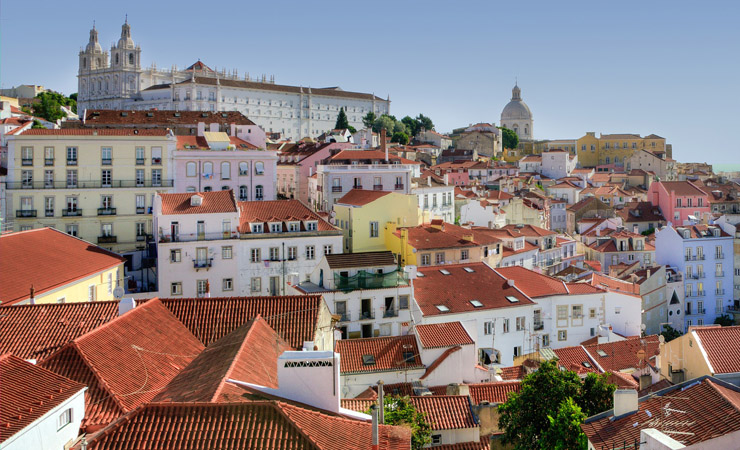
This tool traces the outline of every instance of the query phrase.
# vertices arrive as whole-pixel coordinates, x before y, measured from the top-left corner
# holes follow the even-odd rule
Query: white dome
[[[505,106],[503,110],[501,115],[502,121],[507,120],[528,120],[532,118],[531,112],[528,106],[521,100],[512,100]]]

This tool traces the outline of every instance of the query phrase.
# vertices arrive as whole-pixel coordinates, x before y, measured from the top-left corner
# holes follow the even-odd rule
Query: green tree
[[[59,93],[47,91],[39,94],[35,97],[39,100],[31,105],[33,114],[48,121],[54,122],[67,116],[66,115],[60,106],[68,106],[74,111],[76,111],[76,101],[66,97]]]
[[[572,398],[566,398],[560,405],[555,416],[548,415],[549,426],[544,432],[539,446],[543,450],[586,450],[588,447],[587,439],[580,426],[586,418],[586,416]]]
[[[34,120],[31,128],[34,129],[42,129],[46,128],[41,124],[41,122],[37,120]]]
[[[406,127],[404,123],[400,122],[395,122],[393,130],[394,133],[404,133],[409,134],[409,132]]]
[[[416,136],[418,133],[418,122],[410,116],[406,116],[401,119],[401,122],[405,125],[406,129],[411,136]]]
[[[418,412],[410,400],[408,396],[403,397],[399,396],[384,396],[384,423],[387,425],[395,425],[410,428],[412,433],[411,444],[411,448],[415,450],[421,450],[427,444],[431,443],[431,426],[427,420],[425,413]],[[368,409],[367,414],[371,413]]]
[[[504,127],[498,127],[502,132],[502,137],[503,145],[505,149],[512,149],[517,148],[519,141],[518,135],[514,131]]]
[[[714,324],[717,324],[723,326],[733,326],[734,324],[734,320],[731,316],[724,314],[723,314],[715,318]]]
[[[408,144],[409,140],[409,136],[405,133],[401,132],[394,132],[391,139],[391,142],[398,143],[402,145],[404,145]]]
[[[378,132],[385,128],[387,134],[392,135],[393,131],[395,127],[395,121],[389,116],[385,115],[381,115],[375,122],[373,127],[373,131]]]
[[[666,325],[660,335],[664,336],[665,342],[668,342],[677,338],[681,336],[682,334],[680,331],[675,329],[669,325]]]
[[[363,124],[366,129],[369,129],[374,127],[375,122],[377,118],[374,112],[370,111],[362,118]]]
[[[421,114],[420,114],[416,117],[416,121],[420,124],[420,129],[422,128],[426,130],[434,130],[434,125],[432,119]],[[419,131],[421,130],[416,130]]]
[[[348,119],[343,107],[339,111],[336,121],[334,129],[348,129],[350,125],[349,124]]]
[[[615,386],[606,384],[605,378],[595,375],[582,382],[576,373],[571,371],[561,371],[555,361],[547,361],[542,363],[537,371],[526,376],[522,382],[520,392],[510,394],[509,399],[499,406],[499,425],[504,431],[503,439],[505,443],[512,444],[514,449],[519,450],[542,448],[555,448],[553,442],[543,441],[546,431],[551,427],[549,416],[556,417],[563,402],[570,399],[587,414],[595,414],[611,407],[611,399],[606,399],[607,393],[613,393]]]

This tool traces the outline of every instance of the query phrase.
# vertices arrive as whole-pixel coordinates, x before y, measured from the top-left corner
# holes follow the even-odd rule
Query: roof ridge
[[[225,372],[211,399],[212,402],[217,401],[218,397],[221,393],[225,385],[225,381],[231,378],[230,376],[233,371],[239,356],[243,350],[245,345],[253,331],[255,326],[259,320],[265,320],[261,318],[261,314],[258,313],[255,318],[242,325],[242,327],[249,325],[246,333],[233,357],[229,366]],[[218,340],[213,343],[217,344]]]
[[[289,415],[284,409],[285,406],[291,407],[295,407],[295,406],[276,400],[272,402],[273,406],[284,419],[293,425],[298,433],[299,433],[316,447],[317,450],[321,450],[321,447],[317,441],[312,437],[291,417]],[[310,413],[318,413],[318,412],[307,409],[304,409]]]
[[[105,380],[102,375],[94,366],[89,358],[78,344],[77,339],[75,339],[68,344],[78,355],[84,364],[93,375],[102,389],[108,394],[108,397],[112,399],[120,410],[125,412],[127,408],[123,405],[123,401],[117,393],[113,392],[112,388]],[[59,350],[60,353],[66,346]],[[101,402],[106,398],[104,397],[100,402]],[[50,356],[47,360],[51,359]]]

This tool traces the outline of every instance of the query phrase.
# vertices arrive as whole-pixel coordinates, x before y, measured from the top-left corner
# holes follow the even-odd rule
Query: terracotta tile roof
[[[520,365],[518,366],[514,366],[501,368],[501,377],[505,380],[522,380],[527,374],[524,366]]]
[[[653,206],[650,202],[626,202],[624,207],[615,211],[618,216],[622,218],[623,223],[648,222],[657,222],[665,222],[665,219],[660,210],[657,206]]]
[[[193,193],[162,193],[158,194],[162,201],[162,215],[195,214],[230,213],[237,213],[237,208],[236,201],[232,190],[217,191]],[[193,206],[191,203],[191,198],[196,195],[202,197],[202,204]]]
[[[85,113],[85,126],[109,125],[195,125],[201,122],[208,124],[214,123],[244,125],[256,125],[239,111],[221,111],[217,112],[201,111],[187,111],[153,110],[142,111],[130,110],[125,111],[119,110],[109,110],[87,109]]]
[[[424,316],[451,314],[535,304],[529,298],[514,288],[507,285],[506,280],[494,270],[483,263],[472,263],[459,265],[448,265],[431,268],[419,268],[418,272],[423,275],[414,280],[415,298]],[[477,306],[470,302],[476,300],[483,306]],[[448,310],[443,312],[438,306],[445,308]],[[443,274],[440,270],[447,271],[449,275]],[[466,267],[473,272],[466,271]]]
[[[328,264],[331,269],[370,267],[388,266],[397,264],[393,253],[389,251],[375,251],[373,252],[347,253],[337,254],[333,253],[325,256]]]
[[[419,350],[414,336],[410,335],[405,336],[351,339],[336,341],[336,350],[341,356],[341,370],[342,374],[393,371],[403,369],[419,369],[424,368],[419,355]],[[365,355],[372,355],[373,363],[364,364]],[[404,357],[404,352],[413,353],[408,359]]]
[[[235,450],[278,450],[301,449],[332,450],[357,450],[366,449],[371,441],[371,423],[351,419],[278,401],[255,401],[251,402],[210,404],[205,403],[150,403],[124,416],[99,433],[88,437],[88,450],[120,450],[126,448],[176,448],[180,449],[213,448]],[[379,425],[379,448],[386,450],[410,450],[410,430],[402,427]]]
[[[556,232],[532,225],[527,224],[522,226],[518,225],[510,224],[501,228],[511,232],[515,236],[536,237],[540,237],[556,235]]]
[[[85,417],[82,427],[108,424],[120,414],[132,410],[141,404],[149,401],[205,348],[191,332],[156,299],[137,307],[116,319],[74,340],[43,362],[42,366],[59,374],[88,385],[89,390],[86,396]]]
[[[362,206],[372,202],[391,193],[390,191],[378,191],[372,190],[352,189],[340,199],[336,202],[339,204],[357,206]]]
[[[10,353],[23,359],[34,359],[41,361],[69,342],[118,317],[118,302],[79,302],[77,303],[22,305],[0,307],[0,353]]]
[[[557,295],[587,294],[602,293],[601,290],[582,283],[568,283],[561,280],[538,273],[520,266],[514,266],[493,269],[505,279],[514,281],[516,288],[520,290],[530,298],[534,298]]]
[[[644,389],[638,390],[638,397],[643,397],[647,395],[669,387],[674,385],[671,382],[665,379],[661,379],[661,380]]]
[[[604,209],[611,209],[610,207],[595,197],[589,196],[572,205],[570,205],[567,209],[571,211],[576,212],[589,208]]]
[[[180,136],[177,136],[177,140],[176,149],[184,151],[203,150],[210,150],[210,147],[205,137],[201,136],[184,135]],[[258,147],[235,136],[229,136],[230,143],[233,145],[236,150],[258,150]]]
[[[371,406],[377,404],[377,394],[375,399],[363,398],[354,398],[348,399],[342,398],[340,402],[340,407],[351,410],[364,413],[369,410]]]
[[[272,330],[265,320],[258,315],[255,319],[239,327],[227,335],[211,344],[177,375],[169,383],[152,401],[191,402],[209,402],[238,401],[242,391],[225,380],[232,379],[278,389],[277,376],[277,360],[279,355],[292,348]]]
[[[584,346],[595,361],[606,371],[617,371],[629,369],[636,369],[644,367],[646,363],[655,364],[651,359],[660,353],[659,344],[657,335],[651,335],[644,338],[636,337],[630,337],[621,341],[600,344],[596,343]],[[645,351],[644,359],[640,360],[637,352]]]
[[[631,389],[638,390],[639,384],[631,374],[615,371],[608,373],[607,378],[607,382],[611,384],[615,384],[619,389]]]
[[[22,430],[85,388],[85,386],[62,376],[8,354],[3,354],[0,358],[0,411],[0,443],[4,441]]]
[[[0,283],[0,304],[9,305],[28,299],[32,285],[36,295],[45,293],[122,264],[126,260],[121,256],[52,228],[40,228],[27,231],[9,233],[0,235]],[[78,299],[67,299],[73,301]]]
[[[164,137],[170,135],[170,130],[165,128],[120,128],[116,129],[96,128],[73,128],[51,129],[35,129],[31,128],[24,131],[20,136],[117,136],[140,137]]]
[[[220,339],[260,315],[273,329],[295,349],[302,349],[304,341],[314,341],[318,326],[319,315],[324,302],[320,295],[306,295],[302,296],[208,298],[184,298],[160,299],[161,303],[173,314],[206,346]]]
[[[416,396],[410,397],[410,402],[416,407],[417,411],[426,413],[426,417],[433,430],[444,430],[474,428],[479,426],[472,410],[472,406],[468,396]]]
[[[465,329],[461,322],[448,322],[446,323],[419,325],[415,326],[415,332],[418,336],[423,348],[435,348],[474,344],[474,342]]]
[[[691,196],[706,197],[707,195],[703,190],[693,183],[689,181],[659,181],[657,186],[662,186],[668,192],[672,192],[676,195],[681,196]]]
[[[592,286],[608,290],[633,295],[640,295],[640,286],[634,283],[613,278],[599,273],[594,272],[585,278],[585,281]]]
[[[488,436],[481,436],[479,441],[459,442],[461,443],[438,445],[434,446],[435,450],[491,450],[491,435]]]
[[[612,411],[587,419],[581,427],[592,445],[596,448],[618,446],[639,440],[641,430],[647,428],[655,428],[688,446],[740,430],[740,393],[737,387],[717,381],[711,378],[704,378],[683,383],[659,394],[641,399],[638,412],[614,419]]]
[[[394,234],[400,237],[402,230],[407,230],[408,236],[408,245],[418,250],[451,248],[468,247],[476,247],[493,244],[499,242],[499,239],[476,229],[470,229],[449,223],[443,223],[441,229],[437,227],[427,224],[414,227],[402,228],[397,229]]]
[[[503,191],[499,190],[489,190],[486,194],[486,198],[490,199],[503,200],[509,200],[513,198],[514,197],[513,195]]]
[[[288,232],[286,221],[300,221],[300,231],[306,231],[305,225],[304,221],[317,221],[317,231],[340,231],[325,220],[301,202],[297,200],[276,200],[272,201],[244,201],[238,202],[240,214],[240,233],[251,233],[250,223],[262,223],[283,221],[283,232]],[[264,234],[270,233],[269,226],[264,225]]]
[[[580,375],[584,375],[591,372],[595,373],[599,373],[600,371],[597,366],[586,351],[582,346],[573,346],[556,349],[552,349],[558,358],[558,366],[565,369],[578,373]]]
[[[675,226],[673,227],[678,233],[681,238],[683,238],[683,234],[682,230],[690,230],[689,239],[712,238],[714,237],[712,229],[719,229],[719,237],[727,237],[731,236],[728,234],[718,226],[701,224],[695,224],[697,225]]]
[[[707,356],[708,362],[710,363],[713,374],[729,373],[740,372],[740,326],[731,326],[729,327],[698,327],[693,329],[693,333],[698,337],[699,342]]]
[[[486,401],[490,403],[505,403],[508,399],[508,394],[512,392],[519,392],[521,388],[521,381],[503,381],[505,382],[481,383],[468,385],[470,396],[474,404],[479,405],[481,402]]]

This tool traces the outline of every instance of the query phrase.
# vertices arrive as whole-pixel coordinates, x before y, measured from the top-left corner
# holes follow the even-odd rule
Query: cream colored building
[[[18,231],[42,227],[52,227],[119,253],[124,253],[143,248],[147,238],[151,233],[151,207],[155,193],[172,191],[173,177],[170,154],[175,149],[175,136],[168,129],[31,129],[8,138],[8,164],[6,213],[13,221],[13,230]]]
[[[597,138],[595,132],[587,132],[584,136],[578,139],[576,145],[579,163],[584,167],[593,167],[601,165],[608,165],[625,166],[633,154],[641,150],[646,150],[654,154],[663,155],[668,158],[672,157],[671,145],[667,144],[665,138],[653,134],[643,137],[638,134],[601,134]]]

